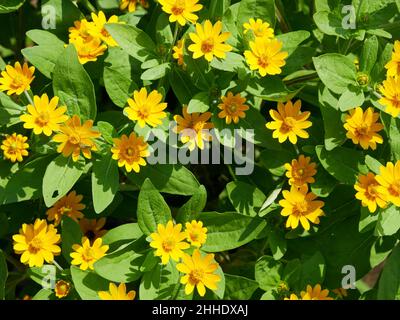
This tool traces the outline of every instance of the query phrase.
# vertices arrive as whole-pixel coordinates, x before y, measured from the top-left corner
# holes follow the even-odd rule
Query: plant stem
[[[64,271],[64,269],[54,260],[53,259],[53,263],[60,271]]]
[[[24,93],[27,99],[32,106],[34,105],[33,101],[29,93],[25,90],[24,89]]]
[[[4,252],[3,252],[7,261],[15,267],[19,272],[24,273],[25,273],[26,268],[25,267],[21,262],[14,257]]]
[[[237,181],[236,175],[234,173],[232,166],[228,164],[228,166],[227,164],[228,170],[230,174],[234,181]]]
[[[286,33],[290,31],[290,27],[286,20],[285,19],[283,13],[282,15],[283,7],[280,1],[276,1],[275,7],[275,11],[277,18],[278,21],[280,25],[281,31],[284,33]]]
[[[97,12],[96,8],[91,4],[89,0],[80,0],[79,2],[89,11],[95,13]]]
[[[286,84],[285,85],[289,86],[295,84],[305,82],[311,80],[317,79],[318,78],[318,74],[316,72],[315,74],[305,75],[307,76],[302,76],[298,78],[292,79],[286,81],[282,81]]]

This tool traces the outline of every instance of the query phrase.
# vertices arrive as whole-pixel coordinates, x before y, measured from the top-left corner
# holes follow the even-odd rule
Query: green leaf
[[[377,298],[380,300],[390,300],[399,299],[400,297],[400,248],[398,244],[393,250],[386,262],[380,277],[378,285],[378,291]]]
[[[372,70],[377,60],[378,56],[379,44],[378,40],[376,36],[372,36],[365,41],[364,44],[361,56],[360,63],[360,70],[369,74]]]
[[[290,99],[291,99],[296,95],[297,91],[292,92],[288,89],[280,78],[276,76],[270,76],[268,77],[264,77],[260,79],[252,79],[248,84],[246,91],[251,94],[255,96],[264,100],[271,101],[285,102]]]
[[[115,40],[121,48],[134,58],[142,62],[156,57],[155,53],[156,47],[152,40],[145,32],[134,26],[129,25],[125,24],[116,24],[106,24],[105,27],[106,29]]]
[[[189,74],[191,81],[194,85],[196,87],[202,91],[210,91],[213,87],[215,81],[215,77],[213,72],[208,63],[205,59],[193,59],[191,55],[184,55],[184,61],[186,65],[185,71]],[[188,41],[185,42],[188,43]]]
[[[163,13],[161,14],[160,14],[157,20],[156,27],[156,33],[157,43],[161,45],[172,45],[173,43],[173,35],[167,14]]]
[[[231,52],[227,52],[226,54],[226,58],[223,60],[217,59],[213,59],[210,64],[212,68],[228,72],[235,72],[237,73],[240,69],[244,69],[245,67],[245,61],[243,56],[236,53]]]
[[[273,257],[269,256],[261,256],[257,261],[255,268],[255,279],[258,283],[260,288],[265,291],[272,289],[276,289],[281,282],[281,276],[283,267],[281,263],[277,261],[275,261]]]
[[[179,272],[176,268],[175,261],[174,263],[171,259],[166,266],[159,264],[151,271],[144,274],[141,280],[139,290],[139,294],[140,300],[170,300],[177,297],[174,295],[181,285],[179,282]]]
[[[282,176],[285,174],[286,170],[284,166],[286,163],[290,163],[296,157],[294,153],[286,150],[263,150],[260,155],[260,160],[263,166],[269,170],[272,174],[278,176]]]
[[[133,182],[139,186],[141,186],[147,178],[151,180],[152,184],[161,192],[180,195],[193,195],[198,189],[200,185],[192,172],[183,166],[179,165],[161,164],[143,166],[139,174],[133,174],[135,173],[128,174],[128,178]]]
[[[39,199],[42,195],[41,189],[42,183],[42,178],[45,172],[47,166],[51,160],[53,156],[44,156],[46,157],[41,157],[34,160],[25,164],[25,165],[12,175],[5,188],[3,195],[0,194],[0,199],[4,205],[5,204],[29,200]]]
[[[148,69],[142,73],[141,78],[142,80],[153,81],[165,77],[168,73],[171,67],[171,63],[164,63]]]
[[[157,230],[157,225],[160,224],[166,225],[168,221],[172,220],[171,212],[167,204],[161,195],[158,191],[153,185],[149,179],[146,179],[141,187],[141,190],[139,194],[137,214],[138,218],[138,223],[140,227],[144,234],[149,235]]]
[[[82,174],[84,166],[84,160],[81,159],[76,162],[73,161],[71,156],[67,158],[62,155],[60,155],[55,159],[48,165],[44,174],[43,181],[42,191],[44,200],[47,207],[50,207],[57,201],[67,194],[78,180]]]
[[[264,21],[268,22],[273,29],[275,25],[275,6],[273,0],[241,0],[239,6],[237,20],[237,24],[239,29],[243,27],[243,23],[248,22],[251,17],[255,19],[260,18]]]
[[[88,270],[84,271],[75,266],[71,266],[71,274],[74,285],[75,288],[82,300],[100,300],[98,293],[100,291],[109,291],[109,281],[101,277],[95,273]]]
[[[183,105],[187,105],[195,94],[199,91],[193,84],[188,74],[179,68],[175,66],[168,75],[168,79],[172,89],[174,93],[179,101],[179,103]]]
[[[385,66],[390,59],[391,61],[391,58],[393,50],[393,44],[389,43],[388,42],[384,48],[383,52],[380,53],[378,60],[375,64],[371,72],[371,81],[374,83],[379,83],[383,81],[386,77],[386,74],[387,70]]]
[[[266,225],[265,220],[258,218],[254,218],[239,214],[230,212],[224,213],[209,212],[198,215],[197,219],[203,222],[204,226],[208,229],[207,236],[207,241],[202,248],[205,252],[217,252],[229,250],[237,248],[255,239],[256,237]]]
[[[370,263],[372,268],[376,267],[377,266],[386,260],[388,256],[391,252],[393,248],[394,248],[397,241],[396,236],[391,236],[393,237],[380,237],[376,239],[372,247],[371,246],[370,259]]]
[[[240,181],[232,181],[226,185],[226,189],[228,193],[228,197],[238,213],[253,217],[257,215],[266,198],[263,192],[254,186]]]
[[[0,5],[0,14],[8,13],[14,11],[18,10],[23,4],[26,1],[24,0],[3,0],[1,4]]]
[[[364,157],[363,153],[355,150],[342,147],[337,147],[332,151],[328,151],[322,146],[316,146],[316,152],[321,163],[325,170],[334,177],[341,182],[347,184],[354,185],[356,182],[360,173],[365,175],[368,171],[368,169],[364,163]]]
[[[369,155],[366,155],[365,159],[365,163],[372,172],[376,174],[380,174],[380,167],[384,165],[379,161]]]
[[[370,213],[367,207],[362,207],[360,211],[359,231],[360,232],[362,233],[367,232],[374,229],[379,216],[379,213]]]
[[[145,257],[144,250],[147,249],[147,243],[143,236],[130,244],[118,250],[106,255],[94,264],[95,271],[102,277],[110,281],[120,283],[129,283],[138,280],[142,275],[140,268],[144,261]]]
[[[327,53],[313,59],[314,64],[317,72],[321,80],[329,89],[338,94],[344,93],[347,89],[349,85],[357,86],[356,77],[356,69],[354,64],[348,57],[335,53]]]
[[[40,289],[32,298],[32,300],[54,300],[55,296],[54,292],[52,290],[48,289]]]
[[[98,121],[96,125],[97,128],[101,134],[101,137],[105,139],[109,144],[113,144],[114,142],[113,140],[116,136],[117,138],[117,133],[113,125],[110,123],[103,121]]]
[[[76,49],[73,45],[69,45],[60,56],[54,68],[53,75],[53,88],[54,92],[60,99],[60,104],[68,106],[69,114],[73,115],[76,114],[80,116],[82,120],[95,119],[97,111],[95,92],[93,84],[90,77],[78,60]]]
[[[392,116],[391,121],[389,133],[389,141],[391,148],[392,152],[397,160],[400,160],[400,119],[398,118],[393,118]]]
[[[296,30],[298,31],[289,32],[281,34],[276,36],[277,39],[281,41],[283,45],[282,47],[282,51],[284,51],[288,52],[289,56],[299,47],[299,45],[310,37],[310,33],[309,31],[301,30]]]
[[[206,112],[210,107],[210,99],[209,92],[201,92],[197,94],[190,100],[187,111],[189,113],[196,113],[194,112],[202,113]]]
[[[194,193],[190,199],[179,209],[175,220],[179,223],[189,222],[193,220],[195,216],[201,213],[204,209],[206,205],[207,199],[207,191],[205,187],[201,185],[196,193]]]
[[[218,20],[222,20],[221,19],[225,12],[229,7],[231,2],[231,0],[210,0],[209,11],[209,17],[213,19],[214,21]]]
[[[119,226],[108,231],[102,238],[104,245],[109,245],[109,252],[115,251],[116,249],[129,242],[133,242],[135,240],[139,239],[143,234],[139,227],[138,223],[128,223]]]
[[[285,254],[287,250],[287,245],[286,240],[284,234],[281,230],[275,229],[276,230],[271,230],[271,231],[268,236],[268,243],[273,255],[274,260],[280,260]]]
[[[0,250],[0,300],[4,300],[5,298],[6,282],[8,275],[7,263],[6,262],[5,256],[2,250]]]
[[[359,107],[363,104],[365,99],[364,94],[361,88],[357,87],[349,87],[348,89],[344,91],[344,92],[339,99],[338,104],[339,109],[343,112]]]
[[[108,48],[108,54],[104,61],[105,66],[103,74],[104,84],[107,92],[111,100],[118,106],[122,108],[127,104],[127,100],[131,97],[133,93],[138,87],[133,77],[133,73],[136,72],[134,63],[131,57],[119,47]]]
[[[65,215],[62,219],[61,227],[62,247],[62,253],[65,259],[70,263],[72,259],[70,256],[70,253],[73,252],[72,246],[75,244],[81,244],[82,238],[82,232],[78,223]]]
[[[318,168],[317,169],[317,173],[314,177],[315,181],[311,186],[311,191],[316,195],[319,197],[326,197],[330,195],[330,194],[334,189],[338,183],[338,181],[329,174],[324,168],[320,167]]]
[[[11,98],[11,97],[1,92],[0,95],[0,126],[6,125],[9,126],[21,122],[19,116],[25,111],[25,107],[19,105],[14,102]]]
[[[93,165],[92,178],[92,193],[94,209],[96,213],[101,213],[110,205],[114,198],[119,188],[119,175],[117,161],[113,160],[111,154],[108,154],[95,161]]]
[[[393,205],[392,205],[385,209],[381,209],[379,213],[378,219],[375,230],[375,234],[378,236],[389,236],[395,234],[400,228],[400,208],[397,207]]]
[[[298,288],[306,288],[307,284],[308,285],[322,284],[325,276],[325,271],[326,267],[324,258],[320,252],[315,252],[314,254],[308,257],[302,257],[301,262],[301,268],[298,286]]]
[[[224,300],[250,300],[255,291],[258,289],[258,282],[241,276],[235,275],[225,274],[225,289]]]

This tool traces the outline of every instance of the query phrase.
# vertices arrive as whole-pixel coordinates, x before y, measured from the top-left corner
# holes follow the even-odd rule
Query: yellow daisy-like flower
[[[304,130],[312,126],[312,122],[307,120],[310,116],[310,112],[301,112],[301,100],[297,100],[294,104],[290,101],[285,104],[278,102],[278,110],[270,110],[270,115],[274,121],[269,122],[265,125],[269,130],[274,130],[273,134],[273,138],[277,138],[279,141],[279,143],[283,143],[288,139],[293,144],[297,144],[297,137],[308,139],[310,135]]]
[[[371,213],[375,212],[378,206],[381,208],[386,208],[387,204],[384,194],[379,191],[379,184],[374,174],[369,172],[367,175],[360,175],[358,181],[354,186],[354,187],[357,192],[355,196],[357,199],[361,201],[363,207],[367,207]]]
[[[392,202],[396,206],[400,207],[400,160],[393,164],[392,162],[388,162],[385,166],[380,166],[380,174],[375,177],[380,185],[377,189],[381,194],[383,194],[386,200]]]
[[[153,127],[157,127],[158,125],[162,124],[162,120],[168,115],[164,111],[167,107],[167,103],[162,103],[163,96],[157,90],[153,90],[150,94],[148,94],[146,88],[141,88],[140,91],[135,90],[133,95],[133,99],[129,98],[127,102],[130,105],[123,110],[131,121],[138,121],[139,126],[142,128],[147,124]]]
[[[187,22],[194,23],[198,20],[198,16],[193,13],[199,11],[204,7],[200,4],[198,4],[198,0],[157,0],[162,6],[163,11],[170,15],[168,20],[171,22],[178,22],[183,27]]]
[[[99,291],[98,294],[101,300],[134,300],[136,293],[134,290],[127,292],[126,291],[126,286],[123,282],[117,287],[114,283],[110,283],[109,286],[109,291]]]
[[[59,124],[65,122],[69,118],[65,114],[68,109],[64,106],[58,107],[59,99],[58,97],[53,97],[50,101],[46,93],[41,96],[41,97],[35,95],[33,99],[34,105],[29,104],[27,107],[27,113],[20,116],[20,120],[24,123],[24,128],[33,129],[34,134],[38,135],[42,133],[50,137],[53,132],[59,130]]]
[[[322,290],[321,286],[322,285],[318,284],[313,287],[309,285],[307,285],[306,291],[301,291],[300,295],[301,293],[302,300],[333,300],[333,298],[329,296],[329,290],[327,289]]]
[[[81,203],[83,196],[81,195],[77,195],[74,190],[67,195],[63,197],[54,204],[51,208],[46,211],[48,221],[54,221],[54,225],[57,226],[59,225],[64,215],[69,217],[73,219],[74,221],[78,222],[78,218],[79,219],[83,218],[83,213],[79,211],[82,210],[87,206]]]
[[[232,51],[232,47],[229,45],[224,43],[230,36],[230,32],[222,32],[222,21],[217,21],[213,26],[210,20],[206,20],[203,25],[196,23],[196,33],[189,33],[190,39],[194,42],[188,48],[189,51],[193,52],[193,58],[197,59],[204,56],[206,60],[210,62],[213,60],[214,56],[218,58],[225,59],[226,57],[226,52]]]
[[[34,224],[23,224],[19,231],[19,234],[13,235],[14,245],[13,243],[13,248],[16,254],[22,254],[20,259],[21,263],[29,265],[29,267],[42,267],[45,261],[48,263],[52,263],[55,256],[59,255],[62,249],[56,244],[60,243],[61,238],[53,224],[47,224],[46,220],[36,219]]]
[[[297,295],[292,293],[293,294],[290,294],[289,298],[285,297],[284,300],[299,300],[299,299]]]
[[[262,77],[269,75],[276,75],[282,72],[281,68],[286,64],[285,60],[288,56],[288,53],[284,51],[281,51],[283,45],[282,42],[276,39],[270,39],[263,37],[265,38],[255,38],[255,41],[250,41],[250,50],[246,50],[244,53],[247,62],[251,70],[258,70],[258,71]]]
[[[387,76],[390,77],[396,77],[400,76],[400,41],[396,40],[394,44],[394,50],[392,54],[391,60],[384,66],[387,70]]]
[[[21,95],[25,91],[30,89],[30,85],[35,77],[34,75],[35,67],[31,66],[29,68],[27,63],[24,63],[22,67],[19,62],[16,62],[14,67],[7,65],[5,70],[1,72],[0,83],[0,91],[7,91],[7,94],[10,95],[14,94]]]
[[[149,2],[148,4],[147,0],[121,0],[120,3],[120,10],[125,11],[123,10],[128,10],[128,12],[135,12],[138,4],[140,1],[140,3],[143,8],[148,8],[149,6]]]
[[[305,157],[304,155],[300,155],[298,159],[292,160],[291,164],[287,163],[284,165],[287,171],[286,173],[286,177],[289,178],[289,185],[292,185],[300,187],[308,183],[315,183],[315,179],[312,177],[317,173],[316,169],[316,163],[312,162],[310,157]]]
[[[195,286],[200,296],[204,296],[206,291],[206,287],[214,291],[218,289],[217,284],[222,278],[214,272],[218,269],[218,265],[214,259],[214,254],[208,254],[202,257],[200,251],[197,249],[195,249],[192,256],[185,254],[182,258],[182,262],[176,265],[177,270],[184,274],[181,278],[181,283],[185,285],[185,294],[190,295],[193,291]]]
[[[111,150],[113,154],[112,157],[113,159],[118,161],[118,166],[121,167],[125,166],[127,172],[135,171],[137,174],[140,170],[140,166],[146,166],[146,162],[144,158],[149,156],[150,152],[148,149],[148,144],[144,141],[143,137],[137,137],[133,131],[129,137],[123,134],[121,138],[117,138],[113,139],[114,145]]]
[[[324,201],[314,200],[318,197],[312,192],[308,193],[308,185],[304,185],[300,187],[292,186],[289,192],[286,190],[282,192],[284,199],[279,201],[279,203],[283,208],[280,215],[287,217],[286,226],[287,228],[291,227],[293,229],[297,228],[300,222],[303,228],[308,231],[310,229],[310,225],[309,221],[315,224],[319,224],[319,217],[324,215],[324,213],[321,209],[324,205]]]
[[[215,127],[212,123],[208,122],[212,115],[210,112],[202,113],[195,113],[189,114],[187,111],[187,107],[183,107],[183,117],[179,115],[175,115],[174,119],[177,123],[177,127],[174,127],[174,132],[179,133],[182,143],[187,144],[190,151],[194,150],[196,146],[200,149],[204,149],[204,141],[212,141],[212,136],[209,130]]]
[[[254,20],[256,19],[251,18],[249,21],[243,24],[244,29],[245,29],[243,33],[246,34],[250,31],[252,31],[255,37],[258,38],[274,38],[274,31],[271,27],[270,29],[270,24],[266,22],[264,22],[260,19]]]
[[[373,151],[377,147],[376,143],[382,144],[383,140],[382,136],[376,133],[380,131],[385,127],[380,123],[378,122],[379,118],[379,113],[375,113],[372,107],[368,108],[364,113],[362,107],[358,107],[349,111],[349,113],[346,117],[346,122],[343,127],[347,130],[346,134],[347,138],[351,139],[354,144],[360,144],[363,149],[366,150],[370,147]]]
[[[334,292],[338,298],[342,299],[348,296],[347,290],[343,288],[340,288],[332,290],[333,294]]]
[[[61,133],[57,134],[53,137],[53,141],[60,143],[57,149],[57,152],[62,153],[64,157],[68,157],[72,154],[73,161],[77,161],[81,152],[86,159],[91,159],[91,151],[96,151],[97,149],[95,143],[93,139],[100,137],[100,132],[92,130],[93,120],[88,120],[81,124],[80,118],[76,115],[75,115],[65,123],[65,125],[60,126]]]
[[[54,290],[55,292],[56,297],[60,299],[65,297],[68,296],[69,293],[71,288],[71,284],[70,283],[63,280],[60,280],[56,282]]]
[[[186,238],[189,243],[194,246],[196,247],[200,247],[206,242],[207,236],[207,228],[203,227],[203,223],[202,221],[198,221],[192,220],[191,223],[187,222],[186,221],[185,228]]]
[[[88,219],[84,218],[80,220],[79,221],[80,228],[82,232],[82,234],[92,242],[100,238],[107,233],[107,230],[103,229],[103,226],[104,228],[106,221],[106,219],[107,218],[103,217],[99,219]]]
[[[249,110],[249,106],[245,105],[246,98],[242,97],[240,93],[235,95],[234,96],[232,92],[228,92],[227,96],[221,97],[222,103],[217,106],[222,111],[218,113],[218,117],[222,119],[225,118],[226,124],[230,124],[232,121],[236,124],[238,123],[240,118],[245,118],[245,111]]]
[[[6,138],[2,141],[2,145],[0,147],[3,152],[5,159],[9,159],[13,163],[17,161],[22,162],[24,156],[28,156],[28,152],[29,144],[25,142],[29,139],[29,138],[20,134],[14,133],[11,135],[6,135]]]
[[[73,259],[71,262],[72,265],[79,265],[81,270],[88,270],[86,269],[94,270],[94,263],[106,255],[107,250],[108,252],[109,246],[107,245],[102,245],[102,239],[100,238],[96,239],[91,246],[89,239],[83,236],[82,241],[82,245],[75,244],[71,248],[75,251],[69,254]]]
[[[389,76],[383,83],[380,87],[380,91],[383,96],[379,101],[379,103],[386,107],[385,111],[390,114],[394,117],[398,117],[400,113],[400,77],[394,78]]]
[[[69,39],[70,43],[75,41],[78,39],[83,39],[86,43],[94,38],[89,34],[89,26],[94,23],[93,22],[89,22],[85,19],[82,19],[74,22],[74,26],[68,29],[69,33]]]
[[[107,47],[106,45],[102,44],[101,40],[98,38],[94,38],[90,39],[92,40],[86,41],[82,38],[77,38],[74,40],[70,40],[70,44],[71,42],[75,47],[77,51],[79,61],[82,65],[90,61],[96,61],[99,56],[103,55]]]
[[[92,21],[93,19],[93,24],[89,24],[89,30],[88,30],[90,35],[96,38],[99,38],[107,44],[108,46],[113,47],[118,46],[117,42],[115,41],[104,27],[105,23],[124,23],[119,21],[118,16],[114,15],[112,16],[107,20],[106,16],[105,16],[104,12],[100,11],[99,11],[97,16],[95,13],[91,13]]]
[[[150,244],[151,247],[156,249],[155,256],[161,256],[162,264],[166,265],[172,257],[173,261],[178,261],[184,254],[183,250],[187,249],[191,246],[189,244],[183,241],[186,237],[186,233],[181,232],[182,226],[181,224],[174,225],[172,221],[168,221],[165,227],[162,223],[157,226],[157,232],[151,234],[150,236],[152,240]]]
[[[182,39],[178,41],[176,46],[173,47],[173,58],[177,60],[179,66],[183,66],[184,64],[184,45],[185,41],[186,40]]]

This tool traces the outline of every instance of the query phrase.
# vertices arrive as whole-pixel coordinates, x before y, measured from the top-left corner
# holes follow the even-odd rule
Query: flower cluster
[[[321,286],[320,284],[316,284],[313,288],[311,285],[307,285],[306,291],[301,291],[300,294],[300,299],[296,294],[292,293],[289,297],[290,298],[284,298],[284,300],[333,300],[333,298],[329,296],[329,290],[327,289],[322,290]]]

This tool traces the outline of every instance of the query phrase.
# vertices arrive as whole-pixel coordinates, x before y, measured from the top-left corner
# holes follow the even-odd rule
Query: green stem
[[[173,39],[173,41],[171,47],[169,51],[168,57],[168,61],[170,61],[172,56],[173,48],[176,44],[178,36],[179,30],[179,25],[177,21],[175,24]]]
[[[283,13],[282,15],[283,9],[283,7],[281,1],[276,1],[275,10],[276,15],[282,32],[284,33],[288,33],[290,30],[291,29],[288,23],[285,19]]]
[[[286,84],[285,85],[289,86],[291,85],[300,83],[316,79],[318,78],[318,74],[316,72],[315,74],[311,74],[309,75],[303,76],[296,78],[285,81],[282,81]]]
[[[25,90],[24,91],[25,96],[29,102],[33,107],[34,104],[32,98],[29,93]]]
[[[293,146],[295,150],[297,155],[300,155],[300,151],[297,145],[295,144],[293,144]]]
[[[3,252],[7,261],[15,267],[19,272],[24,273],[25,273],[26,269],[26,267],[18,260],[14,257],[4,252]]]
[[[234,181],[237,181],[237,178],[235,174],[234,173],[232,166],[228,164],[228,166],[227,164],[228,170],[230,174]]]
[[[96,8],[91,4],[89,0],[81,0],[78,2],[82,4],[82,6],[83,6],[89,11],[95,13],[97,12]]]

